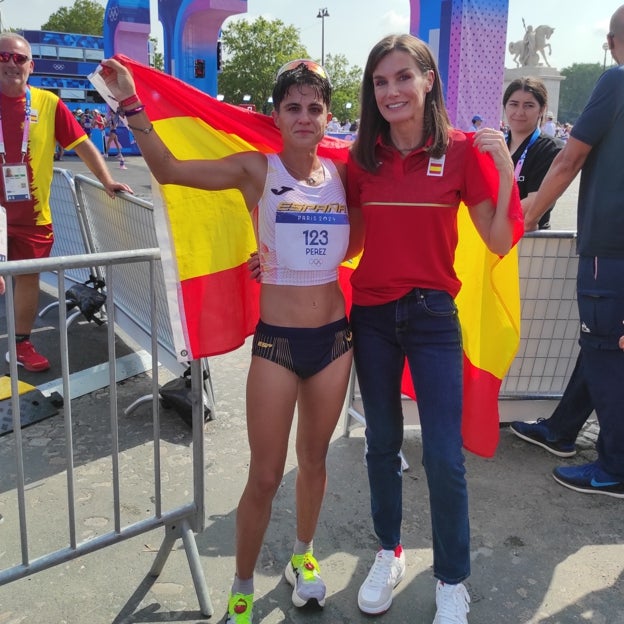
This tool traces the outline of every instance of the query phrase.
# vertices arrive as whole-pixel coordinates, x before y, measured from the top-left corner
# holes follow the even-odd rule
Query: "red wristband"
[[[138,96],[136,93],[132,95],[119,102],[119,106],[124,109],[127,107],[140,101]]]

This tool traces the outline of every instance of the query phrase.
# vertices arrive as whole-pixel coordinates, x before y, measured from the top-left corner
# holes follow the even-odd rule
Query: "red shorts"
[[[53,229],[51,224],[35,226],[11,225],[8,226],[8,260],[19,260],[45,258],[50,256],[54,240]]]

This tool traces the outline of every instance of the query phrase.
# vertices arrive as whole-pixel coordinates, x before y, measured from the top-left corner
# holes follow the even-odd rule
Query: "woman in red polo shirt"
[[[354,340],[354,355],[366,420],[367,457],[373,524],[381,546],[369,574],[359,590],[358,605],[363,612],[377,615],[391,606],[393,589],[405,575],[405,560],[401,544],[402,490],[400,451],[403,439],[403,422],[400,387],[404,361],[407,356],[417,396],[422,433],[423,461],[429,485],[437,611],[433,624],[466,623],[469,597],[462,583],[470,573],[468,503],[461,430],[462,402],[462,339],[455,301],[461,285],[453,267],[457,238],[457,213],[461,201],[468,206],[474,225],[491,251],[504,256],[512,246],[513,228],[508,216],[511,201],[520,212],[511,158],[501,131],[483,128],[473,135],[452,128],[444,104],[440,77],[434,58],[425,43],[410,35],[384,37],[370,52],[363,79],[360,127],[350,158],[347,177],[350,214],[360,209],[365,223],[365,244],[362,258],[352,277],[353,303],[351,318]]]

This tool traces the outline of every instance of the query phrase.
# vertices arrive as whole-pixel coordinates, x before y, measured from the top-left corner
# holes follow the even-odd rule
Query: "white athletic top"
[[[304,286],[324,284],[337,280],[339,265],[344,258],[347,249],[349,236],[349,225],[345,191],[336,167],[330,159],[321,158],[324,178],[317,186],[310,186],[294,178],[288,172],[277,154],[269,154],[267,175],[261,200],[252,213],[258,246],[263,283],[270,284]]]

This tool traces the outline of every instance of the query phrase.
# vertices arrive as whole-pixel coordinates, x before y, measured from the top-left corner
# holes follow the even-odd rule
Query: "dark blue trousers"
[[[586,382],[598,419],[600,430],[597,442],[598,461],[602,469],[614,477],[624,480],[624,350],[618,345],[624,334],[624,259],[614,258],[597,258],[580,256],[577,280],[577,292],[580,323],[581,373]]]

